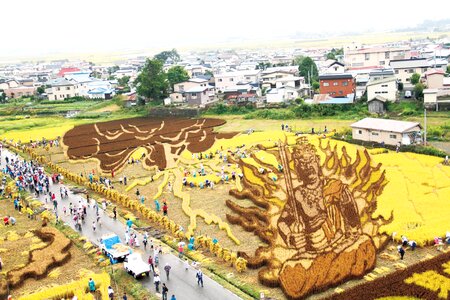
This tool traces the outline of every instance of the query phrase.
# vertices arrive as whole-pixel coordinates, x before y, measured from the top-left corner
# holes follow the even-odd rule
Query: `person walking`
[[[163,207],[163,215],[166,216],[168,215],[168,207],[166,202],[164,202]]]
[[[111,286],[108,286],[107,292],[110,300],[113,300],[114,298],[114,291]]]
[[[117,218],[117,210],[116,205],[113,209],[113,219],[116,220]]]
[[[166,273],[166,277],[168,281],[169,279],[169,278],[171,267],[168,262],[167,264],[166,262],[166,264],[164,268],[164,269]]]
[[[148,261],[148,263],[151,268],[153,272],[154,274],[155,272],[153,261],[153,257],[151,256],[149,256]]]
[[[154,277],[153,282],[154,280],[155,288],[156,292],[159,292],[159,288],[160,280],[159,274],[156,272],[155,274],[154,272]]]
[[[166,285],[167,284],[163,283],[162,288],[162,300],[167,300],[167,295],[169,290]]]
[[[170,299],[171,300],[176,300],[176,299],[175,295],[172,295]]]
[[[144,235],[143,239],[142,243],[143,241],[144,249],[146,249],[148,241],[147,239],[147,235]]]
[[[405,252],[404,248],[400,245],[398,247],[398,252],[400,255],[400,259],[403,260]]]
[[[96,230],[96,224],[94,220],[92,223],[92,228],[95,233]]]
[[[0,258],[0,271],[2,271],[3,267],[3,263],[1,257]]]
[[[200,283],[203,288],[203,274],[201,270],[199,269],[197,273],[196,272],[197,284],[200,285]]]
[[[122,297],[122,300],[128,300],[126,293],[125,291]]]
[[[96,288],[94,280],[91,278],[90,277],[88,284],[89,291],[92,293],[96,291]]]

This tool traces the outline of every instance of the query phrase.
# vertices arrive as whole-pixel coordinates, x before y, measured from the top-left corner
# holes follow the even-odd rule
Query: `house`
[[[15,80],[5,80],[7,81],[0,82],[0,90],[5,90],[11,88],[15,88],[20,86],[19,82]]]
[[[255,87],[249,84],[239,84],[241,85],[230,86],[226,88],[223,92],[224,94],[224,98],[227,99],[240,97],[244,95],[250,97],[254,96],[257,97],[261,96],[261,90],[257,87]]]
[[[391,60],[390,65],[395,71],[395,76],[399,82],[408,83],[410,82],[410,77],[415,73],[422,75],[430,69],[438,69],[444,71],[446,70],[447,63],[445,60],[444,62],[436,60],[431,60],[423,58],[410,58],[412,59],[395,60]]]
[[[61,68],[57,75],[57,77],[64,77],[66,73],[77,72],[81,71],[80,70],[79,68],[74,67],[70,67],[68,68]]]
[[[219,91],[223,91],[229,87],[234,86],[240,83],[245,84],[250,84],[254,86],[259,86],[261,71],[259,70],[245,70],[243,71],[227,72],[219,74],[214,74],[215,82],[215,88]]]
[[[344,61],[346,66],[351,67],[357,67],[380,66],[389,66],[391,60],[407,59],[411,58],[411,52],[409,47],[373,47],[369,48],[359,47],[350,49],[346,47],[344,50]]]
[[[397,93],[397,81],[395,77],[389,77],[381,79],[375,80],[371,80],[368,82],[366,87],[367,91],[367,99],[370,100],[374,99],[377,96],[381,96],[389,101],[396,101]]]
[[[212,100],[210,97],[208,89],[210,89],[207,87],[197,86],[185,91],[186,100],[189,106],[203,106],[211,102]]]
[[[350,94],[355,94],[356,86],[355,81],[352,75],[347,73],[342,73],[338,74],[325,74],[319,76],[320,88],[320,94],[328,94],[332,97],[344,97]]]
[[[49,100],[65,100],[63,99],[79,96],[79,87],[77,83],[62,78],[51,83],[51,88],[46,90],[47,95]]]
[[[367,101],[368,105],[368,110],[370,113],[374,113],[381,114],[385,113],[385,111],[387,99],[379,95],[376,96],[376,97]]]
[[[136,92],[130,92],[132,93],[124,94],[125,98],[123,99],[125,108],[126,107],[132,107],[137,105],[137,96]]]
[[[434,107],[437,103],[437,98],[439,90],[437,89],[425,89],[423,90],[424,98],[424,104],[426,107],[430,107],[430,106]]]
[[[277,88],[273,88],[267,91],[266,96],[266,102],[269,104],[284,103],[291,100],[295,100],[299,95],[298,90],[293,87],[285,86],[283,87]]]
[[[365,118],[351,125],[353,137],[353,139],[369,142],[384,143],[388,145],[399,145],[397,144],[408,145],[413,144],[421,141],[420,137],[421,125],[417,122],[410,122],[376,118]]]
[[[92,89],[87,92],[88,96],[88,98],[95,99],[104,99],[109,100],[107,99],[112,99],[115,93],[114,89],[102,87],[97,87],[93,89]]]
[[[328,99],[318,102],[318,104],[339,104],[337,105],[344,104],[351,104],[354,102],[355,98],[355,94],[349,94],[344,97],[332,97]]]
[[[369,72],[369,80],[378,80],[386,78],[393,78],[395,77],[395,73],[393,69],[391,68],[380,68],[378,69],[374,69]]]
[[[9,88],[4,90],[4,92],[8,98],[13,98],[28,97],[33,95],[36,93],[36,89],[35,87],[23,86],[17,86],[19,87],[15,87]]]
[[[182,93],[186,91],[195,87],[204,87],[208,86],[208,80],[203,78],[192,78],[187,81],[175,84],[173,90],[175,92]]]
[[[169,97],[171,101],[171,103],[183,103],[185,100],[185,96],[184,98],[183,93],[178,92],[174,92],[170,94]]]
[[[444,85],[444,78],[445,72],[441,70],[437,70],[433,69],[424,73],[424,77],[426,81],[426,84],[429,89],[442,89]]]
[[[344,73],[345,71],[345,66],[344,64],[337,61],[335,61],[326,67],[326,68],[324,73],[327,74]]]

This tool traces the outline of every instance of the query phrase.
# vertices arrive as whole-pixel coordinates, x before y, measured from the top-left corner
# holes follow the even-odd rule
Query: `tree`
[[[265,70],[270,67],[272,67],[272,64],[269,62],[260,62],[256,67],[257,70]]]
[[[117,65],[116,65],[112,67],[109,67],[107,70],[109,75],[113,74],[114,73],[120,69],[121,68]]]
[[[173,89],[174,85],[178,83],[180,83],[186,81],[190,78],[186,70],[181,66],[173,66],[175,67],[171,67],[167,72],[167,77],[171,88]]]
[[[417,83],[414,88],[414,94],[416,99],[419,100],[423,100],[424,95],[423,92],[423,91],[425,87],[422,83]]]
[[[118,82],[119,86],[124,87],[126,87],[128,85],[130,78],[130,76],[123,76],[123,77],[118,79]]]
[[[300,76],[306,77],[304,78],[311,81],[310,82],[318,81],[318,70],[316,65],[313,60],[309,57],[301,56],[295,58],[295,61],[298,66]]]
[[[312,86],[313,90],[315,91],[319,89],[320,87],[320,86],[319,82],[315,81],[313,81]]]
[[[0,103],[6,103],[6,97],[7,99],[6,95],[3,90],[0,89]]]
[[[447,68],[446,73],[450,74],[450,66],[447,66]]]
[[[45,94],[45,86],[41,86],[36,89],[36,90],[39,95],[43,94],[44,92]]]
[[[157,59],[147,60],[141,72],[138,76],[134,82],[138,95],[154,101],[159,101],[167,97],[169,84],[168,83],[166,74],[163,70],[163,62]]]
[[[171,61],[175,63],[181,60],[180,56],[177,51],[176,49],[173,49],[169,51],[163,51],[155,55],[154,58],[155,59],[162,61],[164,64],[170,57]]]
[[[326,54],[326,58],[328,59],[332,59],[335,60],[337,55],[338,56],[343,55],[343,48],[337,49],[333,48],[331,51]]]
[[[411,82],[413,85],[417,85],[415,84],[419,83],[420,77],[421,77],[420,74],[416,73],[415,73],[413,74],[412,74],[411,78]]]
[[[403,91],[404,87],[404,84],[402,82],[398,82],[398,89],[399,91]]]

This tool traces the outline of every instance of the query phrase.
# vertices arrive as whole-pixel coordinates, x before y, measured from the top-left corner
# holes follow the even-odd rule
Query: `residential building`
[[[374,113],[381,114],[385,113],[385,111],[387,99],[379,95],[374,98],[367,101],[368,105],[368,110],[370,113]]]
[[[35,87],[23,86],[17,86],[19,87],[15,87],[9,88],[4,90],[4,92],[8,98],[19,98],[24,96],[27,97],[34,95],[36,93],[36,89]]]
[[[78,83],[64,79],[60,79],[51,83],[51,88],[46,90],[47,95],[49,100],[61,100],[72,97],[79,96]]]
[[[421,141],[420,135],[421,125],[417,122],[408,122],[395,120],[374,118],[365,118],[351,125],[353,139],[369,142],[384,143],[388,145],[399,145],[397,144],[408,145],[413,144]]]
[[[124,101],[124,106],[127,107],[132,107],[137,105],[137,96],[136,92],[131,92],[129,93],[124,95],[125,97],[123,101]]]
[[[344,61],[346,66],[351,67],[360,67],[389,66],[391,60],[408,59],[411,57],[410,48],[408,47],[399,47],[395,48],[381,47],[374,47],[370,48],[355,48],[351,49],[347,48],[344,49]]]
[[[344,73],[345,71],[345,66],[344,64],[337,61],[335,61],[333,62],[327,66],[324,73],[327,74],[337,74]]]
[[[429,89],[442,89],[444,85],[444,80],[445,72],[441,70],[437,70],[433,69],[424,73],[424,79],[426,80],[426,84]]]
[[[238,71],[222,73],[218,74],[214,74],[215,82],[215,88],[219,91],[223,91],[229,87],[234,86],[240,83],[243,84],[247,83],[255,86],[259,86],[261,71],[259,70],[246,70],[242,71]]]
[[[345,73],[338,74],[325,74],[319,76],[320,90],[320,94],[328,94],[333,97],[345,97],[349,94],[355,94],[356,86],[355,80],[351,74]]]
[[[447,62],[443,61],[431,60],[423,58],[412,58],[414,59],[391,60],[390,65],[395,71],[395,76],[399,82],[410,83],[410,79],[412,74],[416,73],[422,75],[430,69],[438,69],[444,71],[446,70]]]
[[[293,87],[285,86],[283,87],[277,88],[273,88],[267,91],[266,96],[266,102],[269,104],[276,104],[283,103],[294,100],[299,96],[299,93],[297,89]]]
[[[228,87],[223,91],[225,100],[226,99],[234,99],[239,97],[244,98],[249,98],[261,96],[261,91],[259,87],[255,87],[249,84],[242,84],[240,85],[230,86]]]
[[[389,101],[396,101],[397,97],[397,81],[395,77],[389,77],[381,79],[375,80],[371,80],[368,82],[366,87],[367,91],[367,99],[370,100],[374,99],[377,96],[381,96]]]
[[[391,68],[381,68],[377,69],[374,69],[369,72],[369,79],[370,81],[374,80],[378,80],[386,78],[395,78],[395,73],[393,69]]]
[[[185,100],[185,96],[184,98],[183,93],[178,92],[174,92],[170,94],[169,97],[171,101],[171,103],[183,103]]]
[[[64,77],[66,73],[79,72],[80,70],[79,68],[73,67],[68,67],[66,68],[61,68],[58,73],[57,76],[58,77]]]
[[[195,87],[206,87],[209,85],[209,81],[207,79],[199,78],[192,78],[187,81],[175,84],[173,90],[175,92],[181,93],[185,92],[185,91]]]
[[[20,86],[18,81],[14,80],[6,80],[2,82],[0,82],[0,88],[1,90],[5,90],[11,88],[16,88]]]
[[[424,98],[424,104],[426,107],[430,107],[430,106],[434,107],[437,103],[437,98],[439,90],[437,89],[425,89],[423,90]]]
[[[186,100],[189,106],[203,106],[213,101],[209,94],[208,87],[197,86],[185,91]]]

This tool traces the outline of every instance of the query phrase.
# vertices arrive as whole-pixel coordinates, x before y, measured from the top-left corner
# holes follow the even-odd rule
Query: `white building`
[[[220,91],[224,91],[228,87],[237,85],[239,83],[248,83],[259,84],[261,74],[261,70],[245,70],[243,71],[239,71],[229,72],[218,74],[214,74],[216,90]]]
[[[365,118],[351,125],[352,129],[352,139],[365,141],[369,142],[384,143],[388,145],[398,145],[399,143],[403,145],[409,145],[421,141],[420,135],[421,127],[418,122],[408,122],[395,120],[374,118]]]
[[[286,86],[285,87],[275,88],[270,89],[266,94],[266,100],[268,104],[282,103],[294,100],[299,96],[299,93],[297,89],[292,87]]]
[[[51,88],[47,89],[46,92],[49,100],[65,100],[63,99],[79,96],[79,89],[78,91],[79,86],[78,83],[71,81],[62,78],[51,83]]]
[[[389,101],[396,101],[397,91],[397,81],[395,77],[389,77],[385,78],[376,80],[370,80],[367,84],[366,89],[367,87],[367,99],[370,100],[374,99],[376,96],[380,96],[384,98]]]

